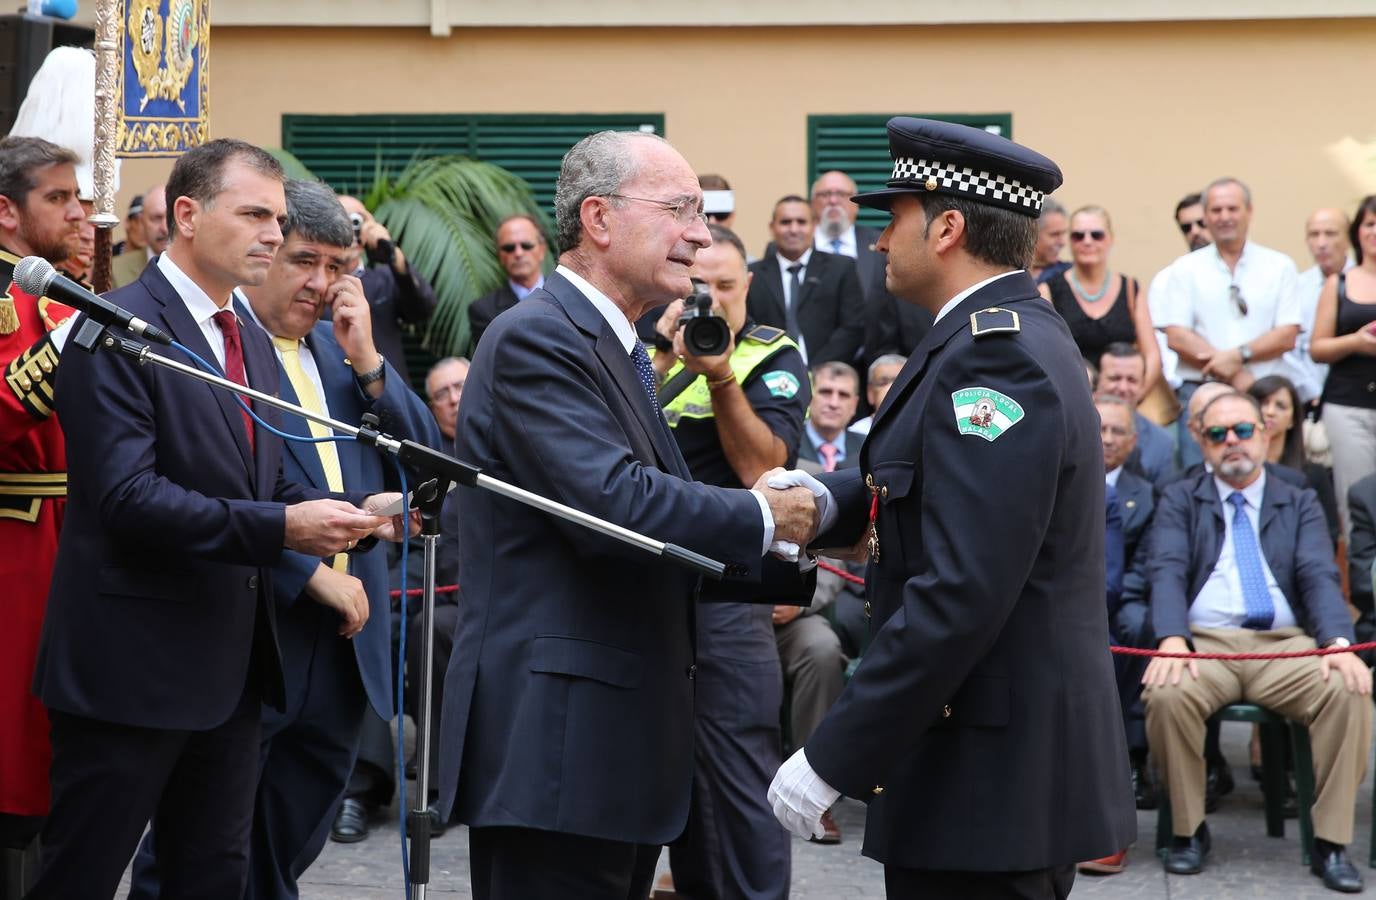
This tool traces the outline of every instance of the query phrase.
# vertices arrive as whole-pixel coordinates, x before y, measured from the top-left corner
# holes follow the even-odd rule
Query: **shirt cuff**
[[[762,492],[751,490],[750,492],[758,501],[761,511],[763,523],[763,537],[762,548],[760,552],[761,557],[767,554],[773,541],[775,527],[775,523],[767,501]]]

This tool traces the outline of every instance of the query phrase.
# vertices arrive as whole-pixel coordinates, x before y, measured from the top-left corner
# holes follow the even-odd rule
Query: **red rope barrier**
[[[1376,641],[1352,645],[1348,647],[1316,648],[1310,650],[1274,653],[1240,653],[1236,654],[1216,653],[1174,652],[1111,645],[1109,649],[1115,654],[1140,657],[1242,661],[1299,658],[1329,655],[1376,649]],[[818,568],[838,575],[848,582],[864,586],[865,580],[818,558]]]
[[[450,593],[455,592],[459,589],[459,584],[450,584],[452,585],[437,586],[435,590],[436,594]],[[407,597],[414,597],[423,595],[423,588],[415,588],[407,590]],[[399,598],[401,593],[400,590],[392,590],[389,595],[393,598]]]

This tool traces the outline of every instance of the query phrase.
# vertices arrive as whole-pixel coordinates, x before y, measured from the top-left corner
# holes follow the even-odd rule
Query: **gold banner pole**
[[[96,226],[96,242],[91,283],[98,294],[111,288],[111,258],[112,230],[121,221],[114,211],[114,184],[116,161],[116,123],[118,110],[119,35],[123,17],[123,0],[97,0],[95,15],[95,41],[96,71],[95,98],[95,136],[93,160],[94,212],[89,220]]]

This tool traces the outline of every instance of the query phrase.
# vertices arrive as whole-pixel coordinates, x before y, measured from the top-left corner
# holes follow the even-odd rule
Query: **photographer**
[[[768,604],[708,602],[697,607],[696,750],[692,806],[686,840],[670,849],[671,867],[678,893],[696,898],[748,897],[783,898],[789,894],[790,839],[774,820],[765,798],[772,771],[779,764],[782,679]],[[712,246],[698,251],[691,275],[711,292],[669,304],[656,325],[654,366],[661,379],[660,403],[693,478],[708,484],[729,487],[750,486],[769,468],[793,465],[811,392],[807,372],[796,345],[778,328],[750,324],[745,309],[750,280],[743,245],[733,232],[712,223]],[[704,586],[702,600],[713,600],[711,586]]]
[[[365,295],[371,308],[373,337],[378,350],[390,365],[410,383],[402,341],[400,323],[418,324],[428,321],[436,307],[437,301],[431,285],[420,273],[410,268],[402,250],[392,239],[386,227],[379,223],[359,200],[342,194],[339,199],[353,222],[355,235],[353,272],[362,282]]]

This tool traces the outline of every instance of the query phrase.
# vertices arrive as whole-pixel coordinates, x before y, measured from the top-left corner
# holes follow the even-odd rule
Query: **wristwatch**
[[[1238,349],[1241,361],[1244,364],[1249,363],[1254,353],[1248,344],[1243,344]]]
[[[1351,643],[1346,637],[1335,637],[1324,644],[1322,648],[1327,649],[1336,647],[1341,648],[1351,647]]]
[[[375,368],[364,372],[355,372],[355,378],[360,387],[365,388],[371,384],[383,379],[385,370],[385,360],[378,364]]]

